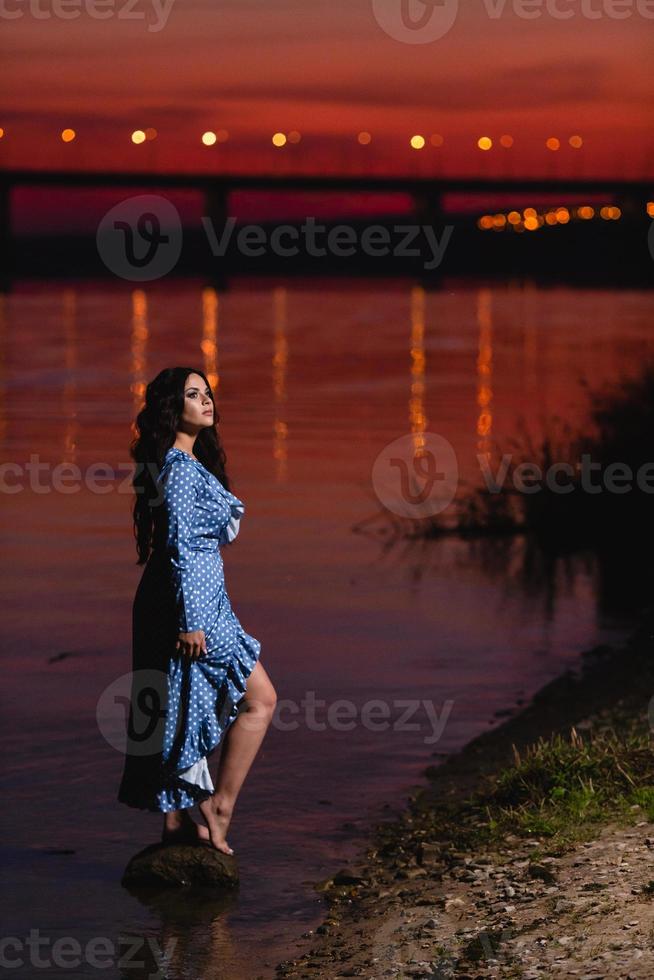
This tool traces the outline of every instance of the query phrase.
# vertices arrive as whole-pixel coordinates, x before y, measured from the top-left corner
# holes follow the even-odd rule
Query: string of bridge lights
[[[562,207],[540,212],[532,208],[525,209],[523,213],[516,211],[481,216],[476,223],[481,231],[535,231],[542,227],[567,224],[571,219],[589,220],[597,216],[605,220],[618,220],[623,216],[619,207],[607,205],[596,210],[589,205],[570,209]],[[414,150],[423,150],[428,144],[437,148],[444,146],[445,140],[441,134],[434,133],[427,137],[421,134],[414,134],[408,140],[409,147]],[[272,134],[270,138],[273,147],[279,148],[300,143],[302,139],[301,133],[295,129],[285,133],[280,131]],[[227,143],[231,136],[226,129],[204,131],[200,136],[201,143],[207,147]],[[131,143],[138,145],[158,139],[158,131],[153,127],[131,131]],[[476,139],[476,147],[483,152],[489,152],[496,145],[492,137],[484,135]],[[72,128],[65,128],[58,134],[61,141],[68,144],[73,143],[79,134]],[[544,141],[545,148],[553,153],[560,150],[563,144],[559,137],[551,136]],[[369,146],[373,141],[373,135],[367,131],[361,131],[355,137],[360,146]],[[515,142],[513,136],[503,133],[496,142],[504,149],[511,149]],[[574,134],[568,137],[567,142],[570,148],[577,150],[582,148],[584,141],[580,135]],[[654,202],[650,201],[646,206],[648,216],[654,219]],[[0,126],[0,141],[7,136],[6,130]]]
[[[414,150],[421,150],[429,145],[438,148],[445,144],[445,139],[441,134],[435,133],[429,136],[414,134],[408,138],[408,146]],[[486,152],[492,150],[496,143],[505,150],[514,147],[514,137],[508,134],[502,134],[497,141],[486,135],[478,137],[475,144],[480,151]],[[302,134],[295,129],[288,132],[276,132],[271,135],[270,141],[275,148],[301,143]],[[216,131],[208,130],[199,135],[199,139],[202,144],[208,147],[228,142],[231,136],[225,128]],[[138,129],[131,132],[130,139],[133,144],[138,145],[158,139],[158,132],[153,126],[145,129]],[[60,131],[59,138],[64,143],[73,143],[78,137],[77,130],[68,127]],[[542,144],[550,151],[555,152],[561,149],[565,141],[551,135]],[[356,136],[356,140],[360,146],[369,146],[373,141],[373,135],[367,131],[361,131]],[[567,144],[573,149],[580,149],[584,144],[583,138],[576,133],[567,138]],[[6,130],[0,127],[0,139],[7,136]]]

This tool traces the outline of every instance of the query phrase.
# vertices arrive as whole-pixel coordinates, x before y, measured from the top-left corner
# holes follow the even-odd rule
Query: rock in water
[[[210,846],[199,844],[165,844],[157,843],[147,847],[132,857],[126,868],[121,882],[123,886],[156,885],[185,886],[190,885],[216,886],[226,888],[234,888],[239,880],[236,857],[225,854]]]

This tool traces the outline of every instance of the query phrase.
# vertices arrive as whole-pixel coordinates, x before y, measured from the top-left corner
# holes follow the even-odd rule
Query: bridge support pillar
[[[202,253],[202,264],[209,276],[210,281],[214,285],[222,284],[228,258],[227,254],[217,255],[212,251],[212,244],[221,240],[226,233],[225,227],[228,216],[229,193],[227,187],[221,182],[217,181],[206,187],[203,216]]]
[[[414,214],[417,222],[421,224],[434,226],[436,228],[440,228],[443,224],[444,220],[442,198],[442,192],[436,189],[432,189],[414,193],[413,197],[414,201]]]
[[[13,264],[14,259],[11,220],[11,186],[5,181],[0,181],[0,289],[11,281]]]

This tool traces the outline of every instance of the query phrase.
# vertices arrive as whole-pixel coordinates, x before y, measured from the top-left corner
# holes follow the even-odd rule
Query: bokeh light
[[[288,142],[292,144],[298,144],[301,140],[301,135],[299,131],[293,130],[288,133]]]
[[[549,137],[546,141],[546,146],[549,150],[554,151],[559,150],[560,146],[560,142],[558,138],[554,137]]]
[[[72,142],[76,137],[76,132],[71,128],[65,128],[61,133],[61,140],[66,143]]]
[[[425,146],[425,139],[422,135],[416,134],[411,137],[410,142],[411,147],[416,150],[421,149]]]
[[[435,147],[441,147],[444,143],[444,137],[440,134],[432,134],[430,137],[430,144]]]
[[[478,138],[477,144],[478,148],[484,151],[490,150],[493,144],[491,138],[486,136]]]
[[[287,138],[285,134],[281,132],[276,132],[272,137],[272,141],[273,145],[277,147],[281,147],[285,145],[287,141]]]
[[[211,146],[215,144],[217,140],[216,133],[212,131],[205,131],[202,135],[201,139],[203,144],[206,146]]]
[[[499,141],[502,147],[509,148],[513,146],[514,140],[512,136],[507,134],[501,136]]]
[[[363,131],[358,133],[357,139],[360,145],[366,145],[370,144],[372,138],[370,133],[366,131]]]
[[[146,136],[144,130],[134,130],[131,135],[131,139],[134,144],[140,144],[146,141]]]
[[[583,140],[581,136],[577,135],[572,135],[568,141],[570,146],[576,149],[581,148],[583,144]]]

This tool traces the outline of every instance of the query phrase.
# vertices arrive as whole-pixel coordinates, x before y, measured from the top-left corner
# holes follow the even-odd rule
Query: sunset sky
[[[650,175],[653,169],[651,67],[654,3],[648,0],[550,0],[539,9],[537,0],[486,0],[437,2],[432,12],[418,0],[174,0],[168,7],[140,0],[127,13],[126,0],[104,0],[105,21],[90,15],[90,0],[63,0],[80,16],[67,20],[55,17],[50,0],[15,1],[6,8],[22,15],[4,22],[0,166],[130,169],[260,171],[264,170],[420,172],[521,174]],[[413,19],[453,16],[451,27],[434,40],[411,44],[420,31],[403,27],[400,16],[403,1]],[[273,132],[300,132],[300,142],[277,149],[270,142]],[[226,142],[204,147],[200,137],[205,130],[227,130]],[[157,137],[137,146],[130,141],[133,129],[156,128]],[[413,134],[424,134],[428,145],[416,152],[408,143]],[[484,154],[476,145],[482,134],[493,138],[493,148]],[[76,139],[65,145],[59,135],[66,126],[76,130]],[[558,152],[545,148],[549,136],[561,140]],[[571,134],[583,137],[580,150],[568,146]],[[356,142],[360,131],[372,134],[367,147]],[[514,137],[510,149],[498,145],[501,134]],[[440,147],[428,142],[435,133],[444,140]]]

